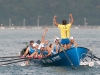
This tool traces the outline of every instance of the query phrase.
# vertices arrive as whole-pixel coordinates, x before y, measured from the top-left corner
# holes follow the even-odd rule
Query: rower
[[[39,58],[43,57],[45,53],[46,57],[47,56],[51,55],[51,49],[48,44],[49,44],[49,41],[47,40],[45,40],[45,36],[47,31],[48,31],[48,28],[45,28],[43,35],[42,34],[41,42],[38,49],[40,49],[41,52]],[[47,55],[46,56],[46,54],[47,54]]]
[[[44,57],[52,55],[51,54],[51,48],[49,46],[49,42],[50,41],[46,40],[45,39],[44,44],[41,45],[42,56]]]
[[[30,55],[31,57],[37,54],[36,53],[36,52],[38,45],[36,42],[35,44],[33,40],[31,40],[30,43],[30,45],[26,50],[23,56],[26,57],[28,54],[28,58]]]
[[[70,38],[70,41],[72,44],[70,48],[77,47],[78,45],[74,39],[74,37],[72,35]]]
[[[33,40],[30,41],[30,46],[28,46],[23,56],[20,57],[23,58],[27,56],[28,57],[30,57],[28,56],[35,52],[35,50],[33,46],[34,45],[35,45]],[[25,65],[29,65],[29,61],[28,59],[25,63]]]
[[[53,55],[59,53],[60,52],[60,48],[59,44],[60,38],[56,37],[54,41],[54,45],[53,43],[51,47],[52,51],[51,52]]]
[[[70,42],[69,37],[70,39],[70,29],[73,23],[73,19],[72,14],[69,14],[70,18],[70,23],[68,25],[67,22],[68,21],[64,20],[63,19],[62,24],[58,24],[56,21],[57,16],[54,16],[54,24],[60,29],[61,35],[61,41],[62,47],[63,45],[66,51],[67,47],[67,46]]]
[[[34,50],[30,51],[30,56],[27,57],[34,58],[32,57],[37,58],[38,56],[38,46],[40,46],[36,43],[33,44],[33,49]]]
[[[34,41],[32,39],[30,42],[30,47],[29,45],[25,52],[23,56],[26,57],[29,53],[33,53],[34,52],[33,47]]]

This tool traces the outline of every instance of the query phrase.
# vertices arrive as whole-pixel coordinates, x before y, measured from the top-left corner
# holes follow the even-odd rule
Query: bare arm
[[[52,51],[54,48],[54,44],[52,44],[51,49]]]
[[[45,28],[44,32],[42,36],[41,43],[44,43],[45,39],[46,32],[48,31],[48,28]]]
[[[68,49],[70,49],[72,44],[74,44],[74,47],[77,47],[79,45],[73,40],[74,39],[70,40],[70,42],[67,46]]]
[[[77,47],[79,45],[75,42],[74,41],[74,46]]]
[[[57,54],[58,52],[58,47],[57,45],[56,52]]]
[[[38,54],[38,46],[37,44],[34,48],[37,50],[31,54],[30,57],[33,57],[35,55],[37,58]]]
[[[46,49],[48,52],[47,56],[50,56],[51,54],[51,48],[50,47],[46,47]]]
[[[28,47],[25,52],[24,55],[24,56],[28,56],[27,55],[29,51],[29,48],[31,47]]]
[[[73,43],[70,43],[67,45],[67,49],[70,49],[72,44]]]
[[[70,18],[70,24],[72,25],[74,21],[73,18],[72,14],[69,14]]]
[[[56,20],[57,16],[53,16],[55,17],[53,18],[55,26],[59,27],[58,26],[58,24]]]

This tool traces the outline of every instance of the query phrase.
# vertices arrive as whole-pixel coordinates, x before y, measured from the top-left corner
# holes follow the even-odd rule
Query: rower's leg
[[[29,60],[27,60],[26,62],[25,60],[25,65],[28,66],[29,64]]]
[[[35,52],[35,57],[38,57],[38,52]]]
[[[33,56],[37,57],[38,56],[38,52],[37,51],[33,53],[29,56],[31,57],[35,57]]]
[[[32,57],[37,53],[35,52],[31,54],[30,57]]]

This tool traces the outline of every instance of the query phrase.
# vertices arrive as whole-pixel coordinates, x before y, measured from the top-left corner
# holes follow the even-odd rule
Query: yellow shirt
[[[65,25],[59,24],[58,27],[60,29],[61,37],[62,39],[67,38],[71,37],[70,36],[70,30],[71,24],[67,24]]]

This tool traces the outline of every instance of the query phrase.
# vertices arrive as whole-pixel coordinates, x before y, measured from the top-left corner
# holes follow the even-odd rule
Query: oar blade
[[[15,61],[2,64],[0,64],[0,66],[7,65],[19,62],[26,61],[29,59],[22,59],[24,60]]]
[[[89,62],[89,66],[92,67],[94,66],[94,62]]]

